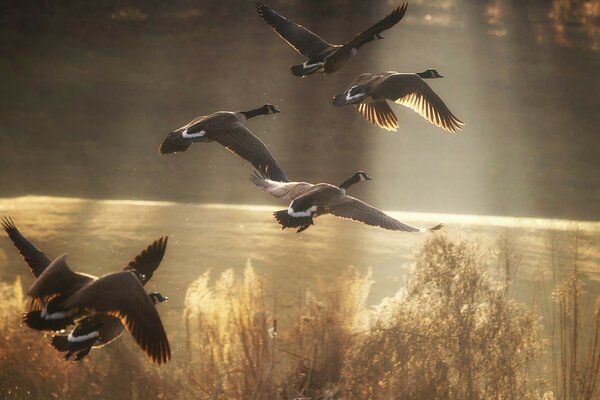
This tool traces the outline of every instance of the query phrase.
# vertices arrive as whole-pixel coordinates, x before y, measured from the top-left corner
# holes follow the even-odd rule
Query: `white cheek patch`
[[[193,139],[191,138],[203,137],[206,133],[206,132],[202,130],[196,133],[188,134],[187,129],[182,132],[182,137],[184,138]]]
[[[309,210],[303,211],[299,211],[295,212],[290,205],[288,209],[288,214],[293,217],[311,217],[313,213],[317,212],[317,206],[313,206],[308,209]]]
[[[94,331],[86,335],[78,336],[73,336],[71,332],[68,336],[67,340],[72,343],[87,341],[88,340],[97,337],[99,337],[99,331]]]
[[[71,316],[75,314],[76,310],[72,310],[61,312],[57,312],[50,314],[48,314],[47,310],[44,308],[41,312],[40,316],[44,319],[49,320],[57,320],[66,318]]]

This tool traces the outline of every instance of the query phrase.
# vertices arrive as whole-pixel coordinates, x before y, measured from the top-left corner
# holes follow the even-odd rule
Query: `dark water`
[[[410,4],[406,19],[385,34],[387,39],[365,46],[354,60],[338,74],[297,79],[289,73],[288,66],[302,60],[257,17],[251,1],[131,2],[92,4],[69,2],[3,6],[0,31],[0,190],[2,196],[32,194],[108,198],[263,204],[273,201],[247,183],[250,167],[215,144],[195,145],[187,152],[170,157],[159,157],[156,148],[166,133],[196,116],[219,110],[244,110],[269,102],[281,107],[281,115],[254,119],[247,125],[268,144],[289,177],[296,180],[339,182],[356,170],[365,170],[375,179],[353,193],[385,209],[431,212],[553,217],[586,220],[600,219],[600,146],[598,13],[593,6],[564,10],[564,2],[444,1]],[[331,97],[343,90],[354,76],[365,71],[416,71],[435,66],[445,77],[430,84],[467,125],[459,135],[446,135],[409,110],[394,104],[402,128],[391,134],[367,124],[352,108],[337,109],[331,105]],[[333,42],[342,42],[390,11],[395,2],[378,1],[361,3],[344,1],[310,2],[271,1],[272,6]]]

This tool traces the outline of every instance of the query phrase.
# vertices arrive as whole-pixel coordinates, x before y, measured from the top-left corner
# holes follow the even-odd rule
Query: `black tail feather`
[[[73,319],[70,317],[59,319],[45,319],[41,317],[41,311],[32,311],[23,315],[23,322],[29,327],[36,330],[58,331],[64,329],[68,326],[74,323]]]
[[[159,148],[159,154],[163,155],[168,154],[185,151],[192,143],[190,139],[187,140],[181,137],[181,133],[177,132],[171,132],[164,140],[161,144]]]
[[[56,335],[52,337],[51,341],[51,345],[57,350],[61,352],[65,352],[69,350],[70,345],[68,339],[68,337],[64,335]]]
[[[288,214],[288,210],[283,210],[275,212],[274,213],[275,218],[282,227],[282,229],[289,228],[299,228],[296,232],[301,232],[305,230],[312,225],[314,225],[313,218],[311,217],[294,217]]]

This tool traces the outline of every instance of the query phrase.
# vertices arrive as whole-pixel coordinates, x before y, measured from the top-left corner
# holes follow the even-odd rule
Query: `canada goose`
[[[92,348],[100,347],[111,342],[120,336],[125,330],[125,329],[120,319],[111,315],[102,313],[95,313],[78,321],[76,327],[67,335],[53,335],[51,343],[54,348],[61,352],[66,352],[65,359],[68,360],[75,354],[73,361],[78,361],[88,355]],[[169,300],[159,293],[153,292],[148,295],[154,305]]]
[[[313,225],[313,218],[327,214],[332,214],[339,217],[350,219],[370,225],[392,230],[411,232],[421,232],[438,230],[443,226],[442,224],[426,229],[416,227],[399,221],[387,215],[381,211],[353,197],[346,195],[346,192],[353,184],[372,179],[365,173],[359,170],[339,186],[335,186],[327,183],[312,184],[304,182],[275,182],[255,172],[250,178],[251,182],[258,187],[277,198],[283,198],[291,201],[288,209],[275,212],[274,217],[283,228],[298,228],[297,232],[301,232]]]
[[[123,332],[123,325],[130,331],[138,343],[153,360],[159,363],[168,361],[170,354],[169,345],[157,312],[153,305],[166,300],[160,293],[146,294],[142,285],[148,281],[162,261],[166,248],[168,237],[161,238],[155,241],[125,267],[124,271],[107,275],[100,278],[90,275],[71,271],[66,262],[67,255],[63,255],[52,261],[20,232],[10,217],[3,217],[2,225],[37,279],[27,293],[33,298],[30,312],[24,315],[24,322],[33,329],[55,331],[64,329],[77,321],[77,327],[67,336],[57,335],[51,343],[59,350],[68,352],[67,357],[78,351],[77,359],[81,359],[94,347],[100,346],[113,340]],[[87,303],[100,297],[105,307],[91,305]],[[82,297],[81,304],[75,302]],[[75,300],[69,298],[76,295]]]
[[[199,116],[187,124],[168,134],[159,148],[160,155],[184,151],[194,142],[209,142],[216,141],[243,159],[249,162],[257,169],[273,180],[280,181],[289,181],[263,142],[244,126],[246,120],[259,115],[273,114],[281,112],[270,103],[258,108],[248,111],[235,112],[223,111],[216,112],[206,116]]]
[[[329,43],[316,34],[302,26],[292,22],[260,2],[255,1],[256,8],[259,14],[272,28],[278,35],[299,53],[308,59],[302,64],[290,66],[292,73],[297,76],[309,75],[319,70],[325,73],[335,72],[341,69],[351,58],[355,56],[359,48],[363,45],[374,40],[383,39],[381,32],[392,27],[402,19],[407,9],[407,3],[403,3],[380,21],[360,33],[353,39],[342,45],[334,45]]]
[[[455,133],[463,123],[451,112],[440,98],[423,79],[443,78],[434,68],[418,73],[400,73],[392,71],[379,73],[364,73],[357,77],[350,85],[343,94],[339,94],[333,98],[333,105],[340,106],[354,104],[365,119],[381,128],[395,132],[399,126],[397,117],[389,106],[386,100],[391,100],[414,110],[431,123],[451,133]]]

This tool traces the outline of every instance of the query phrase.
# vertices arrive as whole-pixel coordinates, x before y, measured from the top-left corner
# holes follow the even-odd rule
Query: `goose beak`
[[[273,106],[273,113],[279,113],[281,112],[277,107]]]
[[[365,174],[365,180],[372,180],[372,176],[371,178],[370,176]]]

